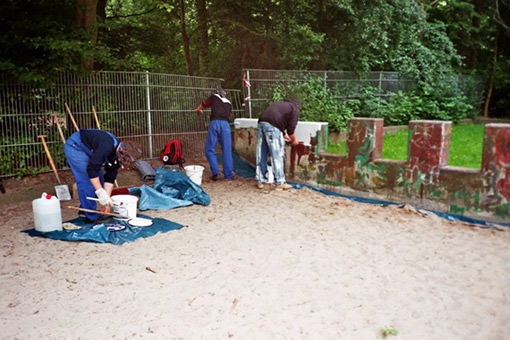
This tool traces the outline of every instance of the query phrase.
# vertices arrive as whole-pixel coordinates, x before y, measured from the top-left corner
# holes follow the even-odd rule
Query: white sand
[[[445,220],[433,215],[425,217],[411,208],[387,207],[357,203],[346,199],[328,196],[306,189],[283,192],[256,190],[254,180],[203,182],[203,188],[211,196],[211,205],[206,207],[198,205],[171,210],[143,212],[154,217],[162,217],[189,227],[120,245],[70,242],[31,237],[19,231],[32,227],[31,202],[5,205],[1,208],[0,261],[0,339],[197,339],[382,339],[381,329],[385,327],[397,329],[398,335],[389,335],[387,339],[510,339],[510,231],[498,231]],[[65,209],[64,219],[74,218],[77,212]]]

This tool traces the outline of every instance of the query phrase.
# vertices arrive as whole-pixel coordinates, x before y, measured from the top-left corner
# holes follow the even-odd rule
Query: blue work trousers
[[[232,141],[231,140],[231,131],[229,122],[222,120],[212,120],[209,126],[205,147],[205,154],[210,166],[210,169],[213,175],[219,174],[219,169],[215,150],[219,140],[223,155],[223,172],[225,180],[233,177]]]
[[[96,196],[94,188],[87,173],[87,167],[89,163],[89,155],[86,148],[82,143],[79,132],[76,132],[70,136],[64,147],[64,151],[69,165],[76,180],[80,202],[80,207],[85,209],[96,210],[97,206],[96,201],[88,200],[87,197],[95,198]],[[89,219],[93,221],[100,217],[100,215],[96,213],[85,212],[85,216]],[[102,168],[99,174],[99,178],[103,187],[104,187],[104,173]]]

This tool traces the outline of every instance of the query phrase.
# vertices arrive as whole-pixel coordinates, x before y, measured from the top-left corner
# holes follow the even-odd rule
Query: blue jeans
[[[233,165],[232,150],[231,131],[229,122],[222,120],[212,120],[209,126],[205,147],[205,154],[210,166],[211,171],[213,176],[219,174],[219,169],[216,156],[216,146],[219,140],[223,155],[223,172],[225,180],[233,177]]]
[[[268,183],[267,164],[267,158],[270,154],[272,168],[276,186],[285,183],[284,160],[284,142],[283,133],[277,128],[266,122],[258,122],[257,141],[256,164],[256,179],[258,183]]]
[[[87,168],[89,161],[89,156],[82,144],[79,132],[71,134],[64,147],[64,150],[66,157],[76,181],[78,190],[78,194],[80,201],[80,207],[87,209],[96,210],[97,206],[96,201],[88,200],[87,197],[96,197],[95,190],[91,182],[87,173]],[[85,212],[85,216],[89,219],[93,221],[100,217],[100,215],[96,213]],[[99,177],[102,185],[104,185],[104,171],[101,169]]]

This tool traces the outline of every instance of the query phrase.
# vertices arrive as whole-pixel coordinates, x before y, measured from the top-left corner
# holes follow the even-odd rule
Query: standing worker
[[[257,186],[260,190],[264,188],[264,183],[268,183],[267,164],[268,153],[271,157],[271,161],[276,190],[287,190],[293,187],[285,182],[284,161],[284,139],[289,140],[294,147],[299,144],[295,136],[295,131],[298,121],[301,105],[296,98],[291,100],[279,101],[272,104],[260,115],[258,122],[257,141],[256,164],[256,174]]]
[[[223,155],[223,173],[225,179],[236,179],[236,175],[233,171],[232,144],[231,137],[231,130],[229,121],[233,104],[226,98],[226,92],[220,88],[217,92],[206,99],[199,105],[195,111],[203,114],[203,108],[211,108],[210,122],[205,147],[205,154],[209,163],[212,174],[212,180],[216,181],[220,179],[219,170],[215,150],[219,140]]]
[[[96,202],[92,200],[87,199],[87,197],[97,197],[99,202],[102,207],[100,212],[110,213],[113,203],[111,197],[114,182],[117,176],[118,171],[121,165],[126,166],[131,162],[131,158],[126,149],[124,144],[119,141],[114,135],[106,131],[94,129],[82,129],[72,134],[65,144],[64,149],[65,154],[74,176],[77,184],[80,203],[80,208],[96,210]],[[98,223],[102,221],[98,213],[85,212],[86,219],[86,223]]]

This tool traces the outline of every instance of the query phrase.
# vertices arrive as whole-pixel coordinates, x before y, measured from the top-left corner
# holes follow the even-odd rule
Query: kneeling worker
[[[65,154],[74,176],[77,184],[80,203],[80,208],[96,210],[96,202],[92,200],[88,200],[87,197],[97,197],[99,202],[102,206],[101,212],[110,213],[113,203],[111,197],[114,182],[117,176],[118,170],[122,165],[127,166],[132,160],[125,147],[114,135],[106,131],[94,129],[83,129],[72,134],[65,144],[64,149]],[[100,214],[97,213],[85,212],[86,220],[87,223],[99,223]]]

